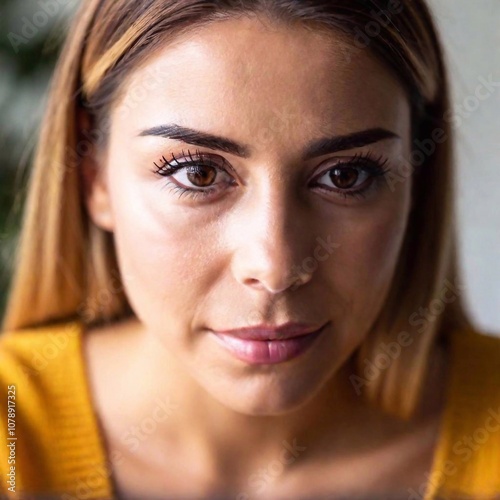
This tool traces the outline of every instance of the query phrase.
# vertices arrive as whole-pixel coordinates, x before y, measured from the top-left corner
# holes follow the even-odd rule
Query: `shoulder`
[[[86,384],[85,371],[81,353],[81,340],[82,326],[80,322],[72,321],[63,323],[34,327],[0,334],[0,404],[8,406],[8,418],[3,418],[5,406],[0,410],[0,440],[10,446],[0,446],[0,472],[2,476],[11,472],[14,466],[16,491],[26,493],[46,493],[56,491],[73,492],[80,481],[90,474],[96,475],[104,461],[100,442]],[[107,491],[106,475],[101,475],[96,482],[98,492]]]
[[[442,423],[442,430],[439,447],[436,454],[435,485],[441,495],[455,495],[486,496],[500,493],[500,408],[500,336],[474,329],[456,331],[450,334],[450,359],[447,401]]]
[[[64,366],[67,361],[67,356],[73,354],[78,347],[78,336],[80,332],[79,322],[68,322],[67,323],[47,326],[41,326],[8,332],[3,332],[0,336],[0,379],[10,378],[20,383],[33,385],[39,378]]]
[[[42,422],[44,413],[49,418],[51,410],[51,400],[56,399],[56,403],[66,380],[74,379],[78,372],[79,338],[79,324],[75,322],[34,327],[10,332],[5,332],[0,335],[0,397],[6,391],[7,386],[14,386],[18,395],[16,404],[19,410],[33,418],[35,422]]]
[[[481,441],[477,437],[480,433],[476,429],[487,428],[491,429],[488,441],[492,444],[496,442],[498,446],[495,456],[497,457],[500,471],[500,336],[474,330],[467,330],[463,332],[457,332],[456,336],[452,341],[452,366],[450,394],[450,399],[456,410],[454,419],[457,425],[462,425],[475,433],[476,441]],[[488,448],[488,453],[492,451],[487,447],[482,447],[475,456],[479,456]],[[494,433],[492,425],[493,420],[496,424]]]
[[[482,406],[500,405],[500,335],[496,334],[483,332],[476,329],[470,329],[456,332],[451,336],[452,377],[454,384],[454,397],[465,400],[470,404]]]
[[[30,425],[24,425],[29,432],[36,432],[35,428],[39,426],[43,428],[49,420],[52,406],[50,401],[56,399],[56,405],[64,380],[72,376],[77,362],[79,323],[69,322],[68,323],[46,326],[40,326],[13,331],[3,332],[0,336],[0,395],[1,401],[11,400],[12,413],[16,413],[18,426],[25,423]],[[6,432],[5,422],[0,421],[0,435]]]

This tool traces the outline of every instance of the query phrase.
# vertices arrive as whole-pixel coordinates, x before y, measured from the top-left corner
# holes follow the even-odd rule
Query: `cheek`
[[[393,277],[406,229],[406,211],[403,206],[394,207],[390,210],[373,209],[370,213],[360,214],[344,219],[342,224],[335,224],[331,229],[332,239],[340,244],[332,256],[332,262],[326,264],[325,273],[328,282],[327,286],[335,301],[335,313],[334,320],[336,336],[332,339],[334,350],[342,360],[353,351],[370,331],[385,302]],[[326,365],[331,352],[331,346],[324,349],[325,357],[323,361]]]
[[[351,259],[358,264],[360,278],[366,277],[367,284],[374,286],[380,285],[391,279],[393,272],[395,268],[401,247],[405,232],[405,223],[393,215],[389,215],[384,219],[379,219],[371,223],[367,224],[363,230],[362,234],[356,235],[357,250],[351,254]]]
[[[218,243],[213,228],[182,215],[177,209],[169,207],[167,198],[146,187],[142,188],[135,182],[126,183],[121,181],[114,184],[112,196],[115,216],[115,244],[121,272],[123,276],[127,295],[135,312],[142,321],[151,326],[158,324],[164,326],[165,320],[174,325],[176,320],[181,321],[184,316],[183,311],[189,312],[203,297],[209,285],[210,257]]]
[[[406,230],[407,214],[406,210],[400,209],[377,211],[364,220],[360,220],[349,226],[355,228],[345,232],[339,237],[340,246],[337,252],[337,263],[335,267],[337,274],[337,286],[350,296],[353,313],[352,318],[364,316],[369,317],[369,321],[379,312],[391,284]]]

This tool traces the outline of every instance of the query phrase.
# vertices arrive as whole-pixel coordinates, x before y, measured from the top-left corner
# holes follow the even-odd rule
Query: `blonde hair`
[[[456,227],[453,186],[453,129],[445,118],[449,105],[449,91],[442,50],[431,16],[424,1],[372,0],[302,1],[298,0],[266,1],[229,0],[218,2],[195,0],[133,2],[129,0],[91,0],[83,2],[71,28],[54,74],[30,180],[3,330],[14,330],[71,318],[78,319],[88,326],[105,321],[110,322],[133,314],[122,285],[111,234],[94,225],[85,211],[80,163],[83,155],[91,154],[96,142],[105,143],[107,110],[117,96],[126,75],[169,38],[204,24],[240,14],[260,13],[279,22],[297,22],[343,34],[353,47],[368,48],[396,75],[407,90],[412,110],[414,144],[432,139],[433,151],[419,156],[415,149],[411,167],[395,183],[413,177],[413,207],[390,293],[371,331],[356,353],[358,376],[405,332],[411,337],[411,348],[402,347],[391,363],[362,389],[369,400],[396,415],[407,418],[416,407],[431,348],[438,337],[458,329],[471,327],[460,294],[442,304],[442,309],[416,329],[419,308],[432,308],[447,282],[457,283]],[[78,117],[83,113],[91,118],[94,134],[89,136]],[[397,3],[402,7],[396,14],[394,7]],[[440,141],[435,131],[442,131]]]

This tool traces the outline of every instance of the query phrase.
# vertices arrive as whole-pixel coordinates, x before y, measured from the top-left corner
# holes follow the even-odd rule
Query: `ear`
[[[84,188],[84,203],[91,219],[98,227],[107,231],[113,232],[114,228],[114,224],[113,213],[110,194],[107,179],[105,167],[100,165],[96,165],[90,159],[86,158],[82,164],[82,172]]]
[[[81,157],[80,168],[83,196],[83,200],[89,216],[96,226],[107,231],[113,232],[114,228],[114,220],[110,192],[106,172],[106,168],[104,155],[98,155],[96,147],[94,143],[88,152]],[[79,110],[78,119],[80,131],[91,131],[91,121],[87,112],[83,110]],[[86,136],[89,137],[89,134],[81,134]]]

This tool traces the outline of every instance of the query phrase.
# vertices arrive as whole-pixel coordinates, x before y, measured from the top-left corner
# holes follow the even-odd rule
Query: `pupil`
[[[333,170],[332,176],[332,181],[337,187],[342,188],[349,188],[353,186],[356,182],[358,177],[358,173],[355,169],[351,168],[345,168],[341,169],[337,169]]]
[[[198,167],[193,167],[188,170],[187,176],[190,182],[199,187],[205,187],[210,185],[213,181],[216,175],[215,169],[211,168],[209,170],[205,167]]]

